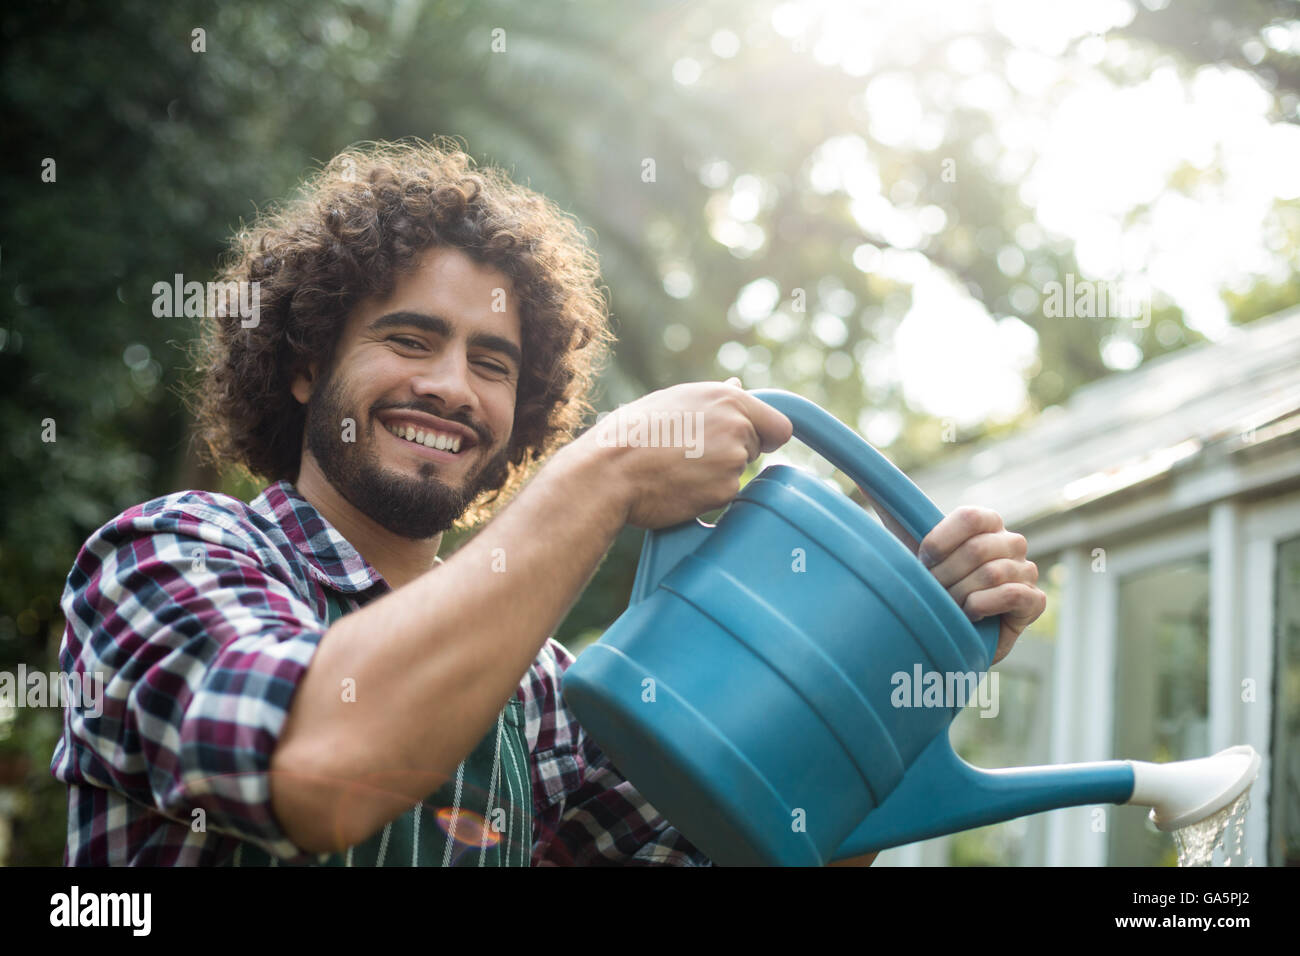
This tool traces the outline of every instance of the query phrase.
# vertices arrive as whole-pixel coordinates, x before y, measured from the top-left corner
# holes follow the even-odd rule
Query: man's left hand
[[[1046,594],[1036,587],[1038,567],[1027,559],[1027,542],[1024,536],[1005,529],[1000,515],[993,510],[964,505],[944,517],[921,542],[918,556],[973,622],[995,614],[1002,616],[998,644],[993,664],[1007,655],[1024,629],[1042,614],[1046,606]]]

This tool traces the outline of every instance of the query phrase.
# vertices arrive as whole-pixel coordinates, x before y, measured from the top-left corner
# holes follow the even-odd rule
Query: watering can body
[[[969,766],[952,751],[947,731],[963,701],[922,699],[915,678],[968,688],[987,671],[997,645],[999,618],[972,623],[915,555],[850,499],[807,471],[774,464],[746,484],[715,526],[695,520],[647,534],[629,608],[565,673],[562,693],[581,724],[650,803],[714,862],[726,865],[813,865],[1063,805],[1125,801],[1133,789],[1133,771],[1123,762],[988,772]],[[791,418],[796,436],[855,480],[919,542],[943,515],[906,477],[859,436],[811,402],[787,392],[762,388],[751,392]]]

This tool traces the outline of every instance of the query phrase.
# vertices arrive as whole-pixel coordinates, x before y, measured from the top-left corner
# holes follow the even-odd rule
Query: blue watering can
[[[654,808],[719,865],[815,865],[1051,809],[1094,803],[1143,803],[1158,826],[1170,830],[1224,808],[1253,781],[1260,759],[1250,747],[1234,747],[1213,757],[1169,764],[1117,761],[986,771],[967,764],[952,749],[947,731],[961,706],[898,706],[896,674],[984,675],[997,647],[999,618],[972,623],[920,559],[849,498],[801,469],[774,464],[746,484],[715,526],[695,520],[647,533],[628,610],[566,671],[561,691],[583,727]],[[812,402],[780,389],[750,391],[791,419],[795,436],[846,474],[919,543],[944,515],[907,477],[858,435]]]

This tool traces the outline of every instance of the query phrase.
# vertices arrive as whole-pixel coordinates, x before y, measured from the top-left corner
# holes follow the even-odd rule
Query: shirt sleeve
[[[200,826],[251,842],[285,862],[308,863],[327,856],[305,853],[289,840],[270,809],[270,762],[295,692],[327,627],[290,578],[231,516],[170,509],[149,515],[132,509],[97,531],[83,547],[69,576],[61,604],[68,622],[59,656],[62,669],[103,690],[99,700],[69,699],[65,713],[64,758],[51,770],[65,782],[109,788],[189,828]]]
[[[539,713],[538,744],[532,767],[537,837],[533,865],[627,865],[712,866],[711,861],[651,806],[579,724],[560,694],[560,678],[576,658],[558,642],[550,640],[539,657],[533,680],[543,685]]]

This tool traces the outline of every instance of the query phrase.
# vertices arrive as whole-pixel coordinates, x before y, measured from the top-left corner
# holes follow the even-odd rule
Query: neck
[[[395,534],[375,522],[346,500],[325,477],[311,453],[304,450],[301,467],[295,486],[301,496],[317,509],[385,580],[391,588],[396,589],[408,583],[432,568],[440,546],[442,534],[438,533],[429,538],[416,540]]]

